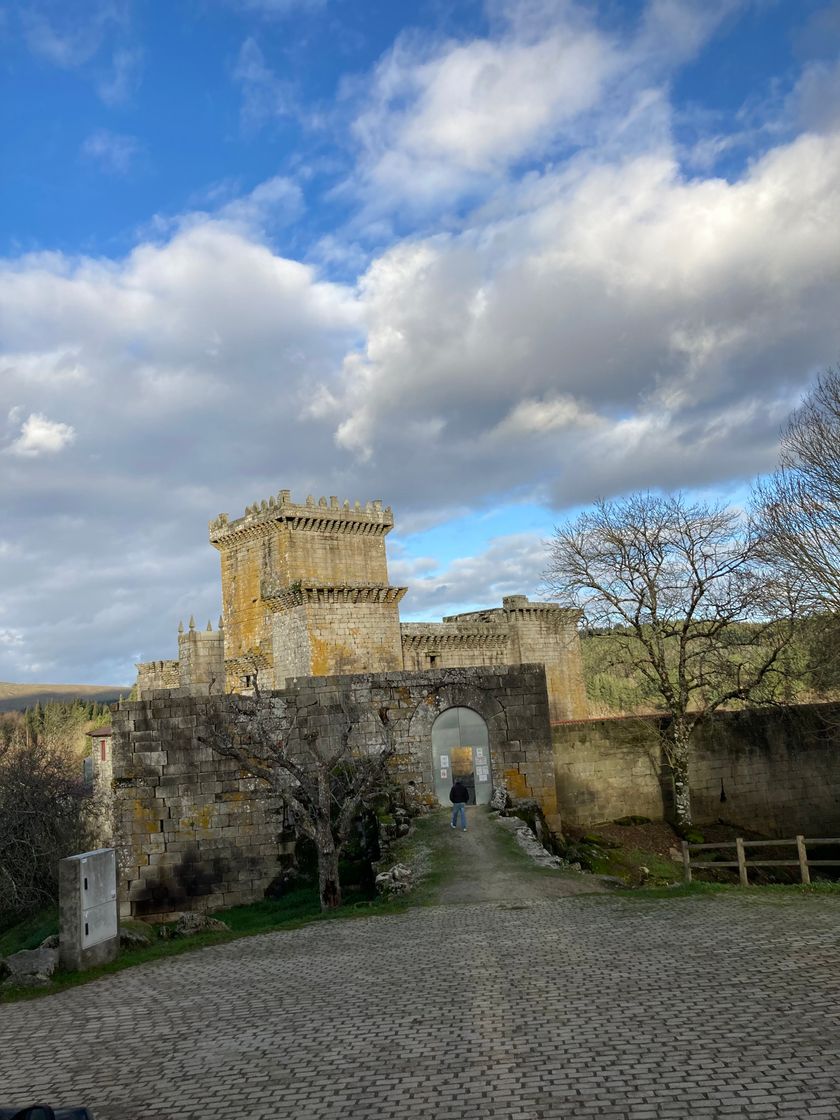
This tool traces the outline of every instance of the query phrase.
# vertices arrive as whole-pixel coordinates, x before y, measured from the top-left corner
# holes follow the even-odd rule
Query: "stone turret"
[[[281,490],[277,495],[248,507],[242,517],[232,520],[224,513],[209,523],[210,542],[220,551],[228,687],[237,690],[247,686],[246,678],[258,671],[262,681],[280,688],[289,677],[384,671],[402,668],[398,605],[406,589],[389,585],[384,538],[394,525],[391,509],[378,501],[364,503],[310,497],[302,504],[293,503],[289,490]]]
[[[179,688],[185,693],[212,694],[223,693],[225,685],[225,640],[223,622],[219,619],[219,627],[215,632],[209,621],[205,630],[197,630],[192,617],[187,630],[179,626],[178,642],[179,652]]]

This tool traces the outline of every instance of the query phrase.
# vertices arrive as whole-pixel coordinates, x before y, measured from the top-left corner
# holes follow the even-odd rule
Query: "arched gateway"
[[[459,778],[469,789],[471,803],[485,804],[490,801],[492,793],[492,780],[488,731],[484,719],[474,710],[464,707],[453,707],[443,712],[435,721],[432,728],[432,748],[436,795],[441,804],[449,804],[449,792],[454,778]]]

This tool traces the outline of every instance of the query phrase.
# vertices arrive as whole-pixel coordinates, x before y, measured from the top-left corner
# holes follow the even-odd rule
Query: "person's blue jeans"
[[[466,819],[465,804],[463,803],[453,804],[451,821],[452,827],[457,827],[458,819],[460,817],[461,826],[463,830],[466,830]]]

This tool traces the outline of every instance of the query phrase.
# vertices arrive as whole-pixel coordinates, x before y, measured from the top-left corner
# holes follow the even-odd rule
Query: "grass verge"
[[[695,880],[691,884],[679,883],[668,886],[657,885],[625,890],[618,889],[612,895],[636,901],[658,900],[680,898],[693,898],[725,895],[729,897],[740,897],[751,901],[768,902],[794,902],[803,898],[819,898],[832,897],[840,899],[840,882],[816,882],[808,885],[798,884],[758,884],[745,888],[736,884],[700,881]]]

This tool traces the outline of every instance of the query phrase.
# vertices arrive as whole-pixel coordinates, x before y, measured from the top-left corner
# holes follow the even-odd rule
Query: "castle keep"
[[[384,539],[393,527],[393,512],[379,501],[352,504],[334,497],[294,504],[287,489],[249,508],[235,521],[222,513],[209,524],[210,543],[221,553],[222,617],[219,631],[190,629],[179,635],[179,661],[157,661],[138,666],[140,696],[156,688],[179,688],[199,695],[202,691],[247,692],[257,676],[261,688],[283,689],[292,681],[307,677],[539,663],[545,666],[551,721],[585,718],[587,711],[576,625],[577,613],[550,603],[531,602],[524,596],[509,596],[499,608],[446,617],[441,623],[400,623],[399,604],[407,589],[390,585]]]

